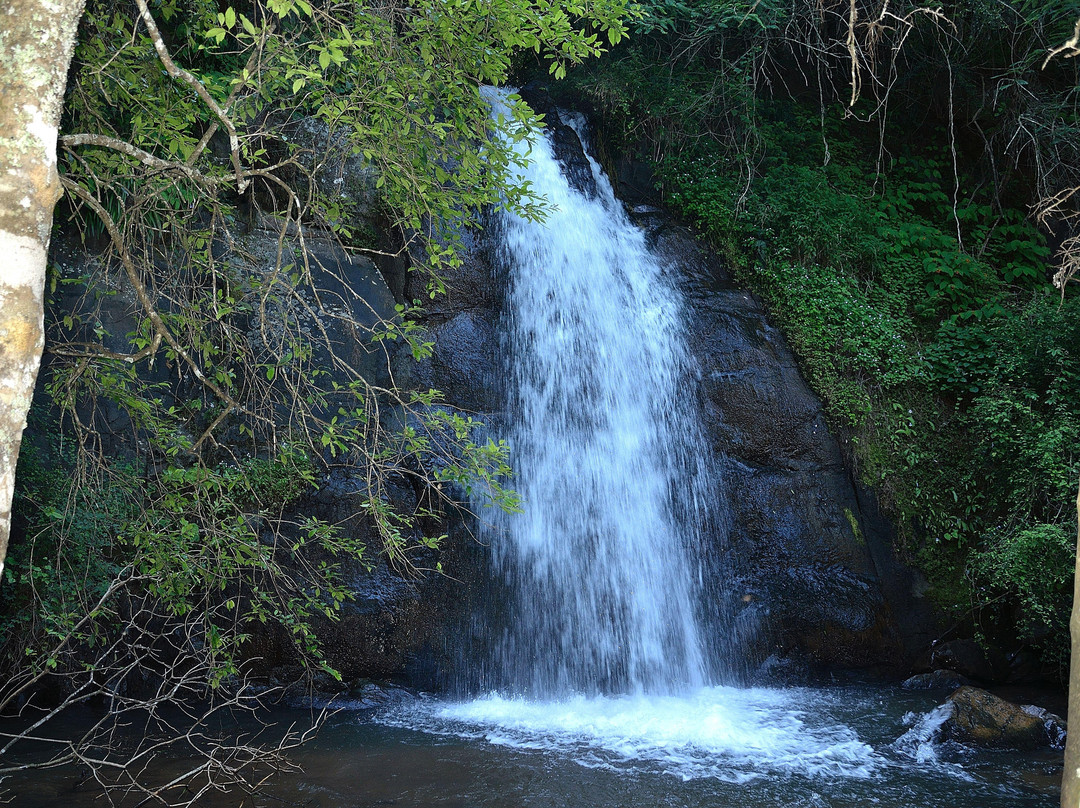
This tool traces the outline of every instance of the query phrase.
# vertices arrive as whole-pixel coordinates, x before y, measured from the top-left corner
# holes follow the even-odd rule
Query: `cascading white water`
[[[697,557],[707,501],[722,505],[717,476],[708,473],[692,387],[687,384],[681,296],[646,246],[643,234],[631,223],[605,175],[590,157],[596,195],[573,188],[564,175],[547,137],[533,144],[524,179],[554,207],[542,224],[504,213],[499,224],[501,259],[510,272],[504,350],[516,488],[523,497],[525,513],[497,519],[487,535],[510,604],[487,685],[540,697],[582,693],[666,693],[700,687],[710,680],[711,667],[700,628],[702,575]]]

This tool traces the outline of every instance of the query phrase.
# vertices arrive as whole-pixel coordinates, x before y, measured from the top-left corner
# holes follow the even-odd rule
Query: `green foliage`
[[[803,263],[828,262],[850,272],[869,265],[883,248],[882,240],[877,234],[881,219],[879,212],[859,195],[867,190],[836,171],[782,161],[777,163],[763,178],[748,202],[746,216],[756,224],[758,231],[780,260],[787,258]]]
[[[254,459],[213,469],[171,467],[148,480],[127,463],[93,464],[94,480],[80,478],[87,471],[86,458],[29,445],[20,457],[16,518],[25,524],[27,541],[14,543],[5,574],[0,640],[9,665],[21,658],[57,666],[56,643],[67,646],[64,657],[104,642],[121,620],[116,604],[96,605],[117,581],[137,578],[165,615],[179,616],[214,611],[216,599],[227,597],[237,620],[280,618],[302,635],[309,658],[322,658],[309,627],[315,614],[330,615],[348,596],[338,577],[336,565],[321,562],[314,568],[296,563],[297,555],[313,544],[323,553],[364,559],[365,544],[309,518],[287,531],[294,536],[286,550],[269,541],[283,507],[301,495],[315,481],[311,462],[299,452],[288,452],[275,459]],[[243,636],[218,631],[220,668],[214,673],[216,682],[235,671],[234,655]]]
[[[113,551],[115,539],[129,519],[138,512],[139,490],[137,473],[128,465],[118,465],[108,479],[98,479],[93,486],[81,485],[75,472],[76,457],[60,450],[55,433],[46,433],[40,444],[26,443],[20,452],[16,496],[13,505],[13,520],[31,540],[12,543],[0,587],[0,645],[6,656],[25,659],[27,654],[35,655],[68,634],[104,593],[120,571],[121,563]]]
[[[161,9],[174,59],[188,67],[219,104],[226,105],[242,132],[240,164],[260,168],[274,155],[296,155],[303,148],[266,123],[268,115],[279,124],[295,116],[314,116],[347,137],[349,151],[372,165],[387,208],[401,227],[424,233],[430,269],[455,260],[462,226],[476,223],[484,206],[500,203],[532,217],[541,214],[543,204],[515,180],[513,143],[533,136],[540,122],[524,104],[514,100],[506,117],[493,122],[479,85],[505,83],[516,55],[525,50],[541,54],[557,78],[565,74],[566,67],[619,42],[624,34],[625,0],[607,0],[584,7],[570,1],[553,4],[521,0],[486,9],[471,2],[422,2],[405,9],[379,3],[333,3],[315,10],[309,3],[280,1],[254,11],[203,3],[166,3]],[[119,12],[109,0],[89,3],[75,55],[78,68],[68,93],[67,131],[103,132],[167,160],[190,163],[222,182],[230,182],[230,163],[196,151],[205,130],[219,121],[203,100],[161,69],[151,38],[136,17]],[[207,188],[175,174],[152,175],[150,190],[139,186],[148,179],[126,156],[113,150],[92,149],[66,155],[66,171],[103,196],[102,202],[111,211],[125,210],[138,200],[138,215],[143,223],[191,208]],[[326,206],[336,200],[300,199],[301,217],[322,209],[328,220],[349,227]]]
[[[991,370],[985,374],[982,392],[972,400],[964,416],[970,432],[978,438],[978,449],[987,469],[988,481],[1013,518],[1058,524],[1071,523],[1076,484],[1080,471],[1080,371],[1076,359],[1080,354],[1080,302],[1070,299],[1064,306],[1053,295],[1039,295],[1023,308],[992,324],[989,330],[990,344],[995,360]]]
[[[834,269],[816,264],[798,265],[784,262],[765,271],[749,272],[746,277],[761,276],[760,287],[768,296],[782,322],[792,325],[793,346],[803,361],[808,377],[825,400],[831,415],[855,427],[871,409],[871,395],[882,390],[897,390],[916,381],[923,373],[923,366],[910,341],[911,324],[896,312],[896,300],[883,289],[862,289],[855,279]]]
[[[919,297],[914,313],[930,322],[939,318],[986,319],[1002,313],[1001,300],[1007,288],[1030,288],[1044,281],[1042,269],[1049,255],[1042,238],[1030,221],[1014,208],[996,212],[988,200],[980,200],[978,196],[956,199],[947,192],[945,169],[947,162],[945,153],[898,159],[882,202],[882,224],[878,234],[885,245],[883,273],[888,282],[904,289],[912,298]]]
[[[681,31],[692,31],[695,35],[704,39],[715,39],[732,34],[745,27],[753,30],[777,27],[785,17],[785,5],[774,2],[747,2],[743,0],[651,0],[640,4],[642,19],[634,26],[635,32],[672,34]]]
[[[147,505],[124,525],[118,536],[117,554],[127,559],[133,575],[143,580],[145,589],[167,616],[182,618],[197,612],[214,610],[217,603],[227,601],[228,610],[239,623],[277,621],[290,630],[308,659],[321,662],[322,654],[311,622],[316,615],[334,619],[343,602],[352,597],[341,578],[339,558],[365,560],[366,542],[309,516],[286,525],[278,522],[283,505],[301,495],[313,480],[310,462],[301,455],[286,454],[274,460],[260,460],[216,468],[165,468]],[[237,671],[235,656],[244,637],[213,622],[207,628],[216,660],[212,683],[218,684]]]
[[[220,469],[219,473],[226,486],[226,495],[236,500],[242,508],[268,511],[279,510],[293,503],[316,482],[315,466],[305,453],[287,450],[280,458],[272,459],[256,458]]]
[[[972,577],[988,596],[1006,593],[1015,596],[1024,612],[1020,625],[1023,636],[1040,642],[1050,655],[1058,659],[1065,659],[1068,646],[1069,599],[1074,571],[1076,538],[1073,524],[1032,523],[1015,530],[995,531],[988,536],[984,548],[973,554],[969,567]]]
[[[925,354],[929,367],[930,378],[935,388],[966,399],[970,394],[979,392],[994,369],[994,363],[997,359],[991,339],[985,328],[979,325],[968,325],[957,319],[948,319],[940,325],[931,342],[926,346]]]

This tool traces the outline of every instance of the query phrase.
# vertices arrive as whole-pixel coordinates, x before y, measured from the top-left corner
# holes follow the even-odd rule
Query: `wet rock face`
[[[498,379],[496,374],[498,346],[497,331],[490,312],[465,310],[441,321],[429,321],[427,336],[434,344],[431,357],[416,363],[405,357],[403,371],[411,387],[439,389],[453,406],[471,412],[486,412],[498,406]]]
[[[956,671],[966,677],[986,683],[1003,680],[1008,677],[1009,669],[1008,661],[1000,651],[984,649],[975,639],[957,639],[935,646],[931,653],[931,665],[936,668],[944,668]]]
[[[461,561],[471,537],[461,534],[461,522],[450,526],[450,535],[438,552],[412,558],[417,565],[429,570],[440,562],[446,575],[409,576],[375,556],[379,544],[369,520],[357,507],[355,481],[337,485],[332,493],[326,493],[326,487],[299,504],[298,511],[339,525],[344,530],[367,538],[374,567],[338,558],[345,584],[352,596],[333,620],[317,616],[313,624],[327,663],[343,677],[339,680],[304,682],[304,688],[313,685],[320,693],[339,693],[351,685],[368,680],[390,681],[427,691],[442,689],[450,679],[454,662],[445,642],[449,626],[457,620],[463,592],[475,585],[474,566]],[[294,638],[285,627],[272,623],[252,623],[246,630],[250,637],[243,647],[245,671],[256,680],[287,687],[305,678]],[[404,511],[411,503],[401,500],[394,505]]]
[[[805,671],[814,665],[861,666],[904,663],[928,646],[933,627],[928,608],[913,597],[911,574],[892,556],[890,528],[877,512],[873,499],[853,482],[836,439],[830,434],[819,402],[802,379],[794,357],[756,299],[733,286],[717,258],[659,208],[641,201],[631,212],[667,271],[678,280],[687,300],[685,318],[694,377],[686,392],[700,403],[707,446],[723,472],[716,494],[732,507],[725,535],[717,535],[709,554],[735,579],[734,588],[714,595],[728,600],[753,665],[764,662],[770,671]],[[338,621],[320,630],[331,663],[347,677],[395,679],[423,689],[439,685],[454,662],[446,649],[471,579],[486,573],[482,552],[473,552],[463,529],[459,540],[451,539],[441,560],[453,579],[408,583],[389,570],[355,571],[353,585],[358,597]],[[447,404],[499,425],[504,367],[499,336],[506,282],[491,236],[498,223],[492,222],[488,239],[469,237],[463,263],[445,275],[445,292],[430,300],[423,278],[414,272],[400,278],[395,298],[426,301],[421,320],[433,345],[432,356],[417,363],[401,352],[390,363],[398,385],[442,390]],[[555,149],[571,176],[588,172],[588,164],[575,132],[560,121],[553,107],[540,107],[558,127]],[[287,667],[282,651],[286,638],[261,637],[261,653]],[[317,505],[330,520],[349,500],[332,497]],[[454,566],[454,553],[469,560]],[[374,289],[379,278],[367,275]]]
[[[950,712],[940,729],[940,739],[957,741],[964,744],[990,748],[1029,749],[1050,746],[1056,748],[1064,748],[1065,724],[1060,718],[1037,707],[1016,705],[979,688],[964,686],[955,691],[947,700]]]
[[[568,112],[558,108],[548,94],[546,90],[536,85],[528,85],[520,90],[520,94],[534,111],[544,116],[544,123],[551,135],[555,156],[572,187],[589,197],[595,197],[598,192],[595,178],[590,164],[577,134],[569,124]]]
[[[732,513],[729,541],[749,586],[762,594],[767,606],[766,628],[778,650],[802,650],[818,663],[853,665],[869,664],[889,654],[889,620],[873,557],[867,548],[860,507],[838,445],[826,426],[819,401],[810,393],[780,335],[768,322],[758,303],[745,293],[731,289],[703,289],[694,284],[691,314],[692,349],[702,371],[699,391],[711,448],[719,456]]]
[[[807,664],[868,665],[903,661],[929,645],[927,609],[912,597],[911,575],[892,558],[890,530],[865,492],[853,483],[836,440],[829,432],[819,403],[802,379],[791,353],[755,298],[733,287],[721,263],[663,211],[642,201],[632,212],[667,271],[677,278],[687,297],[686,326],[696,375],[686,393],[700,402],[708,450],[718,459],[725,480],[716,493],[732,505],[729,528],[710,550],[736,578],[734,591],[718,592],[738,615],[754,665],[768,659],[770,669],[802,671]],[[335,349],[380,384],[392,378],[403,387],[440,389],[449,405],[496,426],[501,420],[503,362],[499,334],[506,280],[489,240],[468,236],[462,266],[446,270],[445,293],[429,299],[423,277],[347,255],[328,242],[313,244],[320,281],[333,289],[345,278],[364,300],[350,302],[351,314],[365,325],[394,316],[394,302],[427,300],[422,316],[434,349],[431,357],[417,363],[403,352],[389,358],[351,330],[330,333]],[[371,573],[358,565],[347,574],[356,597],[337,622],[328,622],[319,629],[329,662],[347,678],[397,679],[425,689],[441,684],[451,663],[444,645],[473,577],[483,573],[480,554],[460,523],[439,558],[450,577],[411,582],[383,565]],[[301,510],[356,531],[369,531],[354,500],[363,483],[337,471]],[[284,680],[297,661],[285,629],[254,629],[248,655],[261,673]],[[589,168],[576,134],[562,122],[556,150],[571,173]],[[254,254],[275,254],[277,233],[269,229],[252,233]],[[968,674],[963,647],[944,649],[940,664]],[[357,188],[363,188],[363,166],[351,166]]]
[[[598,193],[596,182],[591,166],[584,152],[578,135],[558,111],[553,110],[546,121],[552,133],[555,153],[565,174],[569,179],[571,186],[589,197],[595,197]]]
[[[893,557],[890,525],[878,515],[873,499],[854,483],[837,440],[830,432],[819,400],[802,379],[795,358],[755,297],[733,286],[723,266],[687,231],[654,206],[640,205],[631,213],[645,232],[653,250],[678,278],[688,301],[687,322],[707,440],[722,469],[724,490],[716,493],[729,499],[731,514],[727,547],[717,551],[731,553],[739,590],[730,594],[755,613],[761,628],[752,655],[799,655],[816,664],[855,666],[908,663],[929,640],[934,628],[930,607],[914,598],[912,575]]]
[[[353,205],[357,216],[365,218],[374,216],[379,205],[380,193],[377,187],[377,171],[362,156],[353,153],[350,133],[343,127],[332,128],[326,122],[314,117],[292,118],[285,113],[272,113],[267,123],[277,129],[284,139],[301,147],[295,154],[299,169],[285,170],[283,177],[301,198],[305,196],[310,182],[314,181],[320,192],[332,199],[336,198]],[[270,156],[272,162],[286,158],[288,154],[283,150]]]

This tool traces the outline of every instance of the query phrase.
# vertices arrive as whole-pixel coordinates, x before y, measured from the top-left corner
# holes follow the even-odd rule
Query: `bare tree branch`
[[[169,75],[188,84],[211,110],[225,128],[229,136],[231,157],[235,171],[238,193],[244,193],[250,181],[244,174],[241,165],[239,139],[234,123],[201,82],[190,72],[178,66],[172,58],[145,0],[136,0],[143,21],[147,28],[159,58]]]
[[[127,249],[126,244],[111,215],[90,192],[77,183],[66,178],[62,178],[63,185],[67,190],[90,207],[102,222],[111,238],[129,280],[147,316],[160,336],[187,365],[197,379],[226,404],[229,410],[235,410],[258,419],[266,418],[250,411],[237,402],[235,398],[214,381],[206,376],[198,364],[165,324],[147,290]]]
[[[1078,19],[1074,27],[1073,36],[1061,45],[1049,51],[1042,65],[1044,70],[1052,59],[1058,56],[1065,58],[1072,58],[1080,56],[1080,19]]]
[[[151,168],[167,171],[176,171],[196,182],[203,185],[211,184],[212,180],[193,168],[189,164],[161,159],[153,154],[120,139],[98,134],[84,133],[80,134],[60,136],[59,142],[69,148],[84,145],[98,146],[120,152]]]

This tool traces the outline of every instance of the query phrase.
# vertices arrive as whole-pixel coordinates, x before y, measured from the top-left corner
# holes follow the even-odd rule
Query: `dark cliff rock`
[[[446,400],[457,408],[472,413],[486,412],[498,407],[497,363],[498,339],[490,311],[464,310],[442,321],[427,320],[427,336],[434,344],[431,356],[416,363],[409,357],[402,357],[398,364],[401,370],[398,380],[409,386],[423,389],[434,388],[443,393]]]
[[[879,513],[871,494],[853,481],[839,444],[827,427],[821,405],[802,379],[792,353],[754,296],[733,287],[720,261],[659,208],[641,203],[633,214],[668,273],[681,284],[689,304],[685,316],[696,379],[687,393],[700,402],[709,450],[719,457],[724,479],[715,496],[726,499],[731,510],[727,536],[713,549],[736,579],[730,610],[743,613],[750,655],[779,669],[809,664],[859,666],[906,663],[929,645],[933,624],[930,607],[916,597],[914,576],[893,557],[891,527]],[[330,336],[336,348],[377,382],[392,376],[399,385],[442,390],[449,405],[498,425],[502,398],[499,329],[506,281],[490,243],[469,235],[463,264],[445,274],[445,292],[430,300],[422,275],[404,272],[407,258],[373,261],[349,256],[329,243],[315,243],[315,270],[331,289],[346,282],[363,300],[350,303],[356,318],[394,317],[394,302],[428,300],[419,317],[433,343],[432,356],[416,363],[400,348],[389,358],[362,333],[336,332]],[[438,557],[448,575],[412,580],[379,563],[372,572],[356,563],[346,571],[355,597],[337,621],[325,621],[318,629],[330,663],[348,679],[394,679],[422,689],[445,684],[453,658],[451,628],[467,621],[461,612],[472,584],[483,574],[484,552],[470,537],[465,519],[449,524],[450,537]],[[343,474],[324,480],[321,489],[299,505],[300,510],[357,531],[372,531],[354,502],[363,482]],[[287,682],[297,669],[291,638],[282,627],[256,627],[246,653],[253,669],[266,679]],[[573,177],[589,168],[576,134],[550,105],[545,111],[557,128],[556,151]],[[255,256],[276,251],[276,232],[256,229],[247,245]],[[363,186],[363,166],[352,166]],[[583,174],[578,186],[591,192]]]
[[[589,197],[596,197],[598,190],[590,163],[584,151],[580,138],[574,128],[570,125],[571,113],[557,107],[545,88],[536,84],[530,84],[521,89],[519,93],[534,111],[544,116],[544,123],[551,137],[555,156],[571,186]],[[583,126],[587,125],[583,119],[578,123]]]
[[[379,556],[380,543],[370,519],[359,506],[365,482],[361,476],[339,471],[331,474],[320,487],[293,507],[300,514],[316,517],[364,540],[370,550],[365,563],[335,557],[351,596],[332,619],[318,616],[313,624],[327,663],[341,675],[341,681],[313,682],[316,689],[326,694],[342,691],[359,680],[391,681],[427,691],[443,688],[452,675],[453,657],[446,641],[447,629],[459,619],[463,592],[474,586],[477,567],[468,556],[470,539],[465,522],[459,517],[437,527],[450,533],[439,550],[410,555],[418,570],[408,571],[393,567]],[[268,623],[248,626],[249,640],[242,649],[248,674],[272,684],[289,685],[304,674],[295,641],[284,626]],[[417,495],[404,485],[391,490],[393,506],[402,512],[411,512],[417,505]],[[440,564],[444,575],[432,572]]]
[[[975,680],[985,683],[1001,681],[1008,677],[1009,669],[1009,662],[999,650],[985,648],[973,639],[956,639],[935,646],[932,650],[930,660],[931,667],[948,669]]]
[[[966,677],[955,671],[943,669],[939,669],[928,673],[918,674],[907,679],[900,686],[906,690],[945,690],[952,691],[964,685],[972,684]]]
[[[816,665],[907,667],[928,646],[935,630],[932,608],[917,597],[915,577],[893,556],[891,527],[878,511],[872,495],[853,481],[837,439],[828,430],[821,404],[804,381],[791,352],[755,297],[733,286],[723,266],[691,233],[654,205],[640,204],[630,212],[666,270],[683,288],[689,307],[685,313],[690,352],[698,373],[692,394],[700,401],[709,450],[720,458],[723,480],[716,497],[727,499],[731,511],[727,537],[718,537],[717,564],[734,577],[734,590],[716,594],[729,600],[753,660],[790,657]],[[451,405],[486,413],[498,421],[500,360],[498,330],[505,281],[491,248],[478,241],[426,314],[435,346],[432,358],[409,372],[413,381],[444,390]],[[556,151],[565,167],[585,158],[572,129],[570,136],[555,137]],[[526,99],[552,119],[557,113],[548,98],[526,91]]]
[[[678,278],[690,305],[687,314],[690,348],[698,367],[698,390],[706,434],[712,449],[722,460],[724,490],[716,493],[729,499],[731,510],[728,544],[736,560],[732,565],[746,593],[742,601],[751,604],[764,625],[757,653],[804,654],[812,663],[849,666],[908,665],[928,644],[936,628],[932,607],[915,596],[916,578],[893,556],[891,527],[878,511],[872,496],[854,482],[838,442],[828,428],[821,403],[802,378],[794,356],[754,295],[733,287],[724,266],[692,234],[655,207],[640,206],[633,216],[645,230],[653,250]]]
[[[348,680],[365,679],[397,680],[433,690],[447,677],[442,639],[470,570],[458,568],[455,548],[464,544],[453,526],[427,525],[428,533],[451,532],[445,550],[415,560],[419,566],[432,568],[440,562],[447,576],[412,577],[388,566],[379,556],[380,540],[362,506],[368,483],[363,472],[338,467],[319,478],[317,486],[282,514],[285,524],[314,516],[363,541],[372,570],[360,562],[320,556],[316,550],[304,562],[339,563],[352,596],[335,620],[319,618],[315,625],[327,662]],[[274,305],[263,323],[239,321],[255,348],[299,333],[310,337],[315,350],[309,365],[332,371],[319,382],[331,386],[335,380],[329,350],[376,385],[390,384],[391,360],[402,351],[395,343],[374,341],[371,336],[380,322],[396,318],[395,298],[378,266],[371,259],[347,252],[331,240],[307,232],[307,262],[320,295],[316,301],[307,289],[297,288],[295,306]],[[267,622],[244,626],[250,638],[241,649],[244,670],[260,682],[288,686],[304,673],[294,639],[286,627]],[[480,332],[492,330],[488,319],[472,322],[464,311],[443,323],[438,351],[428,367],[430,377],[417,381],[417,386],[442,386],[462,364],[455,352],[466,354],[466,367],[485,368],[491,364]],[[281,263],[302,265],[296,242],[289,235],[279,244],[280,220],[260,216],[243,237],[244,261],[233,266],[237,277],[255,282],[271,272],[282,249]],[[107,348],[127,350],[124,335],[136,329],[137,301],[122,288],[93,302],[95,319],[105,330]],[[102,452],[115,458],[138,457],[129,416],[121,409],[104,401],[96,402],[94,416]],[[105,258],[85,254],[77,245],[58,239],[66,249],[57,259],[67,277],[87,277],[99,289],[106,288]],[[147,370],[160,387],[164,407],[200,391],[177,364],[160,361]],[[403,512],[411,512],[425,493],[401,484],[391,489],[394,504]],[[85,305],[80,286],[66,285],[62,287],[64,310],[77,311]],[[224,436],[242,456],[251,449],[231,427]],[[469,377],[461,378],[460,390],[480,390],[483,385]],[[461,324],[457,340],[450,338]]]

